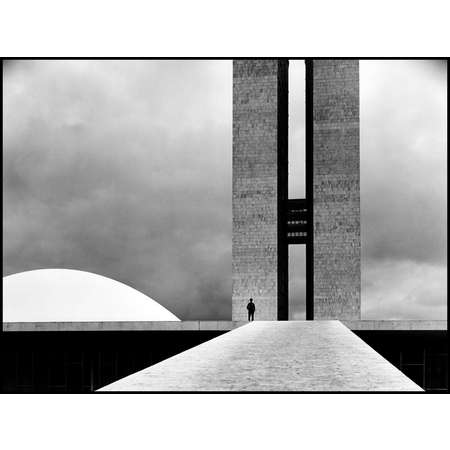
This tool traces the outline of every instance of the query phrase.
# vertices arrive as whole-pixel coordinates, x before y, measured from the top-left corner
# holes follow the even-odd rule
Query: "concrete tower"
[[[246,304],[251,297],[255,298],[257,311],[255,317],[259,320],[283,320],[288,318],[288,263],[282,211],[283,203],[287,198],[288,157],[287,150],[288,126],[288,60],[234,60],[233,65],[233,222],[232,245],[232,320],[247,320]]]
[[[249,298],[255,298],[257,320],[288,320],[288,244],[306,244],[307,288],[306,310],[308,319],[360,320],[360,207],[359,140],[359,62],[355,60],[306,60],[306,199],[288,199],[288,60],[238,60],[233,62],[233,220],[232,261],[233,267],[232,320],[247,320],[246,304]]]
[[[312,70],[307,71],[308,76],[312,76],[313,98],[313,224],[314,319],[341,319],[360,320],[360,310],[361,271],[360,262],[360,162],[359,139],[359,60],[312,60]]]

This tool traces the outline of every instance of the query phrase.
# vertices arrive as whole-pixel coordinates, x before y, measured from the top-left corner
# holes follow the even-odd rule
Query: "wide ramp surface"
[[[295,321],[271,322],[257,321],[241,327],[104,387],[99,391],[421,391],[422,389],[360,339],[339,321]]]

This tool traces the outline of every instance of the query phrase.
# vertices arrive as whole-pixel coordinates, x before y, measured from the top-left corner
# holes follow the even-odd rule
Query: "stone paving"
[[[102,388],[100,391],[372,391],[422,391],[422,389],[360,339],[339,321],[256,321],[225,334]]]

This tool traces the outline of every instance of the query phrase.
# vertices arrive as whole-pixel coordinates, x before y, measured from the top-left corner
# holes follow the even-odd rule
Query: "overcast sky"
[[[70,268],[94,272],[128,284],[161,303],[182,319],[229,319],[231,315],[231,141],[232,72],[231,61],[23,61],[4,65],[3,174],[3,275],[41,268]],[[362,61],[360,65],[361,115],[362,306],[362,319],[446,319],[446,225],[447,209],[446,186],[446,63],[429,61]],[[304,196],[304,62],[290,61],[290,197]],[[291,248],[292,318],[304,318],[304,247]]]

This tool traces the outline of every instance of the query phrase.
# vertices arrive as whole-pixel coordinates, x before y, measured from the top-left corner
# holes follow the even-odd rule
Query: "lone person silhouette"
[[[254,305],[253,300],[251,297],[248,304],[247,303],[248,317],[248,321],[253,321],[254,319],[255,307],[255,303]]]

